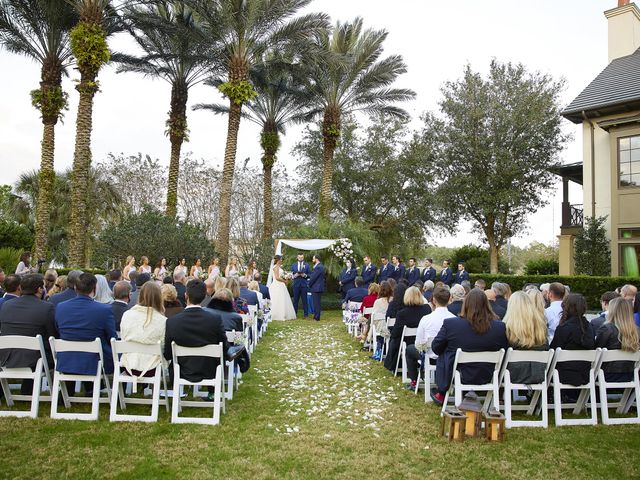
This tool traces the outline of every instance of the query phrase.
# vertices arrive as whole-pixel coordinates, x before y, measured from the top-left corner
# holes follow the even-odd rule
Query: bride
[[[268,286],[271,299],[271,315],[273,320],[292,320],[296,319],[296,313],[293,307],[293,304],[286,285],[286,280],[284,277],[284,272],[281,267],[282,261],[282,257],[278,255],[274,257],[274,265],[272,269],[273,282]]]

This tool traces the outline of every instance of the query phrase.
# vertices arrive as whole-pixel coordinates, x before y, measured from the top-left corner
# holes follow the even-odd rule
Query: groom
[[[309,287],[312,294],[314,315],[314,320],[318,321],[320,320],[321,306],[321,298],[322,294],[325,290],[326,272],[324,267],[321,263],[320,258],[314,254],[313,259],[314,268],[309,279]]]
[[[308,301],[307,297],[308,287],[308,280],[310,272],[310,267],[304,260],[304,254],[300,253],[297,256],[297,262],[292,265],[291,270],[293,274],[293,305],[297,316],[299,301],[301,298],[303,308],[304,318],[307,318],[308,314]]]

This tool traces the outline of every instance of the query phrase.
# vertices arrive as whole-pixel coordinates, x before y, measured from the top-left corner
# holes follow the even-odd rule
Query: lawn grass
[[[640,426],[590,426],[541,429],[525,428],[508,430],[504,444],[490,444],[478,438],[454,445],[439,437],[439,409],[401,388],[400,381],[367,357],[347,335],[336,311],[331,313],[320,323],[302,320],[272,324],[252,358],[252,369],[244,377],[219,426],[171,425],[166,411],[162,408],[158,424],[109,423],[107,406],[102,406],[99,422],[55,421],[48,418],[49,404],[43,402],[38,420],[0,418],[0,476],[4,478],[161,478],[335,479],[492,478],[640,478],[636,456],[640,448]]]

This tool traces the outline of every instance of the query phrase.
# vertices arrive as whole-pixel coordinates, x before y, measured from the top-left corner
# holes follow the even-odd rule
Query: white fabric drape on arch
[[[293,239],[278,239],[276,244],[275,255],[282,255],[282,245],[284,244],[299,250],[312,251],[326,249],[336,243],[337,239],[309,239],[305,240]],[[272,259],[270,266],[269,273],[266,286],[269,286],[273,281],[273,269],[274,263]]]

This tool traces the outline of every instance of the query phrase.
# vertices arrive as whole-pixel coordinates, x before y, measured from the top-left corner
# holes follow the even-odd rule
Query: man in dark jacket
[[[200,279],[193,279],[186,285],[185,298],[187,305],[184,311],[168,319],[166,325],[164,356],[168,359],[172,358],[172,342],[185,347],[199,347],[214,344],[223,343],[223,355],[226,359],[229,347],[221,316],[209,309],[203,309],[200,305],[206,294],[206,287]],[[209,357],[180,357],[179,362],[182,378],[192,382],[198,382],[204,379],[215,378],[217,366],[221,363],[216,359]],[[213,388],[209,387],[209,399],[213,400]],[[170,374],[173,378],[173,368]]]
[[[0,336],[15,335],[34,337],[38,334],[42,336],[49,368],[53,368],[53,361],[48,340],[50,336],[57,337],[58,333],[55,324],[55,306],[40,299],[44,290],[43,276],[39,274],[29,274],[22,277],[20,284],[22,295],[5,304],[0,313]],[[6,349],[0,351],[0,366],[8,368],[29,368],[33,371],[40,356],[40,352],[21,349]],[[32,380],[26,380],[22,382],[21,394],[30,394],[33,386]]]
[[[256,292],[248,289],[248,283],[246,279],[242,278],[239,281],[240,293],[240,297],[245,299],[248,305],[258,306],[259,302]]]
[[[493,282],[491,288],[495,294],[495,300],[490,301],[491,306],[495,314],[502,320],[506,313],[508,305],[508,300],[505,298],[508,292],[507,287],[504,283]]]
[[[19,298],[20,294],[20,290],[21,278],[19,275],[11,274],[5,277],[4,285],[6,292],[2,298],[0,298],[0,310],[4,303],[15,299]]]
[[[368,289],[363,286],[363,278],[359,276],[355,280],[355,288],[350,289],[347,293],[344,300],[343,299],[343,304],[346,305],[350,302],[362,302],[364,297],[368,294]]]
[[[129,282],[125,281],[118,281],[113,287],[113,291],[114,301],[111,305],[114,317],[115,324],[117,332],[120,332],[120,325],[123,314],[130,308],[128,304],[130,300],[131,290],[131,286]]]
[[[270,295],[268,287],[262,283],[262,276],[259,272],[254,275],[254,280],[258,283],[259,289],[263,296],[263,299],[270,299]]]
[[[219,315],[222,319],[225,331],[232,331],[234,330],[240,334],[243,330],[243,326],[242,317],[233,309],[233,295],[231,291],[225,287],[216,291],[208,305],[207,308]]]

